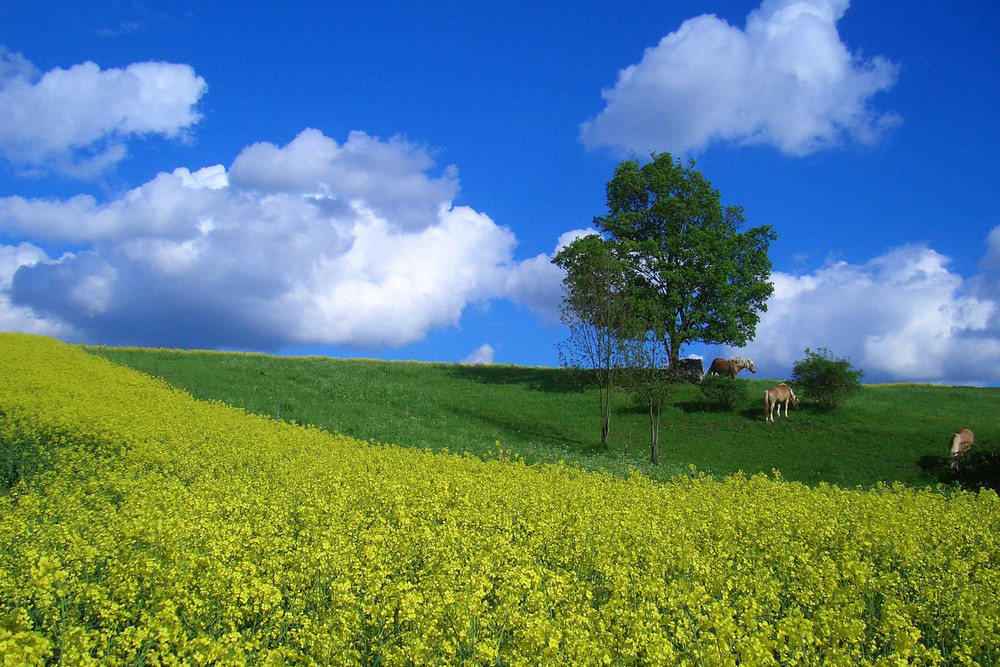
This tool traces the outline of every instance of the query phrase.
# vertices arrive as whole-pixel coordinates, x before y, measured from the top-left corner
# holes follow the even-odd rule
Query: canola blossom
[[[0,333],[0,513],[0,665],[135,665],[994,665],[1000,663],[1000,504],[996,493],[892,486],[866,491],[784,482],[779,475],[715,479],[695,474],[662,485],[637,474],[622,478],[562,465],[527,466],[499,446],[494,460],[373,444],[199,400],[156,380],[47,338]]]

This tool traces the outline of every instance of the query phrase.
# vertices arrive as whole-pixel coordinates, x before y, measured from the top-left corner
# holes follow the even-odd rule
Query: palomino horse
[[[789,402],[793,408],[797,409],[799,405],[797,397],[792,389],[787,384],[783,383],[775,387],[772,387],[766,390],[764,396],[765,414],[765,421],[774,422],[774,417],[775,407],[779,416],[781,416],[781,405],[784,404],[785,408],[785,417],[788,417]]]
[[[743,368],[749,369],[751,373],[756,373],[755,367],[753,361],[745,357],[733,357],[728,360],[720,358],[714,359],[707,373],[709,375],[729,376],[734,379]]]
[[[974,443],[974,433],[966,427],[955,432],[950,441],[951,463],[952,470],[959,470],[958,457],[963,454],[971,450]]]

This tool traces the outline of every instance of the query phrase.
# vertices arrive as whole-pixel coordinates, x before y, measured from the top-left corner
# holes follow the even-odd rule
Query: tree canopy
[[[621,161],[607,187],[607,214],[593,219],[612,253],[623,261],[635,303],[635,314],[644,322],[646,330],[655,330],[665,346],[670,365],[677,361],[682,346],[695,342],[743,346],[751,339],[774,286],[769,282],[771,262],[768,256],[769,243],[777,237],[770,226],[764,225],[741,231],[745,218],[742,206],[722,206],[720,194],[694,166],[693,160],[684,165],[667,153],[653,154],[651,161],[641,166],[637,160]]]

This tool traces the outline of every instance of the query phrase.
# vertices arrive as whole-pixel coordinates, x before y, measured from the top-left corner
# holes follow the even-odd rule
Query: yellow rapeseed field
[[[0,433],[10,480],[14,453],[38,468],[0,494],[0,664],[116,665],[994,665],[1000,663],[1000,503],[996,494],[885,487],[866,492],[783,482],[778,475],[716,481],[697,474],[662,485],[637,474],[624,479],[563,466],[526,466],[500,447],[494,461],[371,444],[193,399],[179,390],[50,339],[0,333]]]

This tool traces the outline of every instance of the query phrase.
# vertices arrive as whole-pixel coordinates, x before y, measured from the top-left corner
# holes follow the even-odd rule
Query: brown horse
[[[799,405],[797,397],[792,389],[787,384],[783,383],[775,387],[772,387],[766,390],[764,396],[765,414],[765,421],[774,422],[774,417],[775,407],[779,416],[781,416],[781,405],[784,404],[785,408],[785,417],[788,417],[789,402],[793,408],[797,409]]]
[[[728,360],[720,358],[714,359],[706,375],[712,375],[727,376],[733,378],[744,368],[749,369],[751,373],[756,373],[755,367],[753,361],[744,357],[733,357]]]
[[[974,433],[966,427],[955,432],[950,441],[951,463],[952,470],[959,470],[958,457],[963,454],[971,450],[974,444]]]

